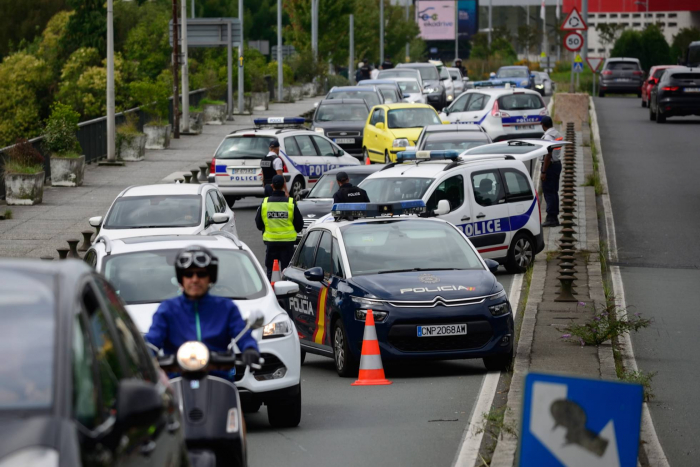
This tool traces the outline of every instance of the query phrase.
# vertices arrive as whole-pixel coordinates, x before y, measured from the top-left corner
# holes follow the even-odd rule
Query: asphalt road
[[[700,392],[700,354],[697,350],[697,333],[700,328],[700,244],[697,240],[700,229],[700,188],[698,181],[700,162],[698,146],[700,127],[700,117],[671,118],[663,125],[649,120],[648,110],[641,108],[640,99],[629,97],[595,98],[617,238],[619,262],[628,309],[654,319],[651,327],[631,336],[639,369],[658,373],[652,383],[656,397],[650,404],[651,415],[664,451],[672,466],[696,466],[699,449],[696,441],[700,435]]]
[[[352,379],[338,377],[331,359],[308,354],[302,369],[303,416],[298,428],[277,430],[269,427],[265,406],[256,414],[246,414],[250,467],[257,467],[278,465],[311,467],[332,465],[337,466],[377,465],[386,466],[451,466],[459,448],[486,373],[481,360],[411,363],[385,366],[386,377],[394,382],[391,386],[369,387],[351,387]],[[251,247],[262,264],[264,258],[264,245],[254,223],[254,215],[261,200],[248,199],[236,202],[234,209],[239,237]],[[504,273],[498,277],[506,290],[510,290],[512,276]]]

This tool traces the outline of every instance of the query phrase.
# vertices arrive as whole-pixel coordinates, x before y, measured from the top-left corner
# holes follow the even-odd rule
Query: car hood
[[[100,232],[99,237],[107,237],[111,240],[149,236],[174,235],[195,235],[201,232],[201,226],[194,226],[196,227],[178,228],[154,228],[132,229],[102,229]]]
[[[423,86],[425,87],[428,85],[430,85],[430,87],[438,87],[442,84],[440,80],[423,80]]]
[[[394,135],[394,139],[405,138],[409,140],[411,146],[415,146],[422,130],[422,126],[417,128],[409,128],[393,129],[389,129],[392,134]]]
[[[378,274],[354,277],[349,280],[354,286],[363,290],[366,297],[385,300],[408,301],[430,301],[439,296],[445,299],[453,299],[478,297],[495,293],[498,286],[495,276],[487,270],[454,270],[450,271],[424,271]]]
[[[331,212],[333,204],[333,198],[316,198],[308,199],[308,198],[296,203],[303,217],[317,219]]]
[[[362,131],[365,126],[365,120],[361,121],[329,121],[325,122],[321,121],[314,121],[312,125],[316,128],[322,128],[327,131],[341,131],[345,130],[356,131]]]

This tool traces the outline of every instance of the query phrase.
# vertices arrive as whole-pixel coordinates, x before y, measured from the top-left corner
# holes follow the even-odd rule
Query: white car
[[[269,143],[276,140],[280,145],[280,156],[284,165],[284,177],[291,196],[298,197],[301,190],[312,187],[319,178],[327,171],[339,167],[359,165],[359,160],[348,153],[330,139],[321,134],[322,128],[319,132],[309,130],[302,126],[305,122],[305,118],[275,118],[255,119],[255,128],[238,130],[225,137],[215,152],[212,160],[209,181],[216,184],[231,206],[239,199],[246,197],[264,197],[264,191],[262,169],[259,161],[269,153]],[[342,143],[351,144],[350,137],[344,137]]]
[[[462,94],[448,107],[440,115],[442,120],[452,123],[481,125],[486,131],[493,141],[527,138],[540,138],[544,133],[540,124],[542,117],[548,115],[546,106],[539,92],[520,88],[481,88],[469,90]]]
[[[426,104],[427,102],[426,95],[417,79],[401,77],[394,77],[392,78],[387,78],[397,82],[402,92],[404,98],[404,102]]]
[[[535,76],[534,81],[534,88],[543,96],[552,95],[553,87],[551,79],[547,72],[532,72]]]
[[[455,91],[455,87],[451,76],[446,66],[440,66],[438,67],[440,79],[441,84],[445,87],[447,103],[453,102],[456,96],[459,96]]]
[[[174,259],[178,252],[188,246],[197,245],[208,247],[219,259],[218,281],[210,290],[211,294],[233,299],[245,319],[251,311],[261,310],[265,317],[265,327],[253,331],[252,335],[257,340],[260,352],[265,361],[262,369],[251,374],[248,368],[234,377],[246,411],[255,411],[264,403],[268,408],[268,418],[273,425],[281,421],[281,426],[297,426],[301,415],[300,346],[296,328],[286,311],[278,303],[278,298],[292,298],[299,290],[298,285],[285,281],[278,281],[273,288],[267,280],[265,272],[250,249],[231,234],[224,232],[214,232],[209,235],[152,236],[117,240],[101,239],[87,251],[84,260],[108,279],[123,300],[130,315],[141,333],[147,333],[160,302],[181,293],[175,274]]]
[[[459,68],[449,67],[447,69],[452,79],[453,87],[454,85],[455,98],[462,94],[465,90],[465,79],[469,79],[463,77]]]
[[[104,217],[98,216],[89,219],[90,226],[101,227],[95,241],[105,236],[112,240],[133,237],[159,235],[187,235],[204,234],[214,231],[222,230],[237,235],[234,214],[215,185],[207,183],[199,184],[172,183],[129,187],[122,191],[115,199]]]

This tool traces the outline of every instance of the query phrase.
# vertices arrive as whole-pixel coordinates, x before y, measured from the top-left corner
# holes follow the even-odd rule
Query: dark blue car
[[[482,358],[488,369],[504,369],[510,366],[513,353],[513,315],[504,289],[489,269],[498,267],[496,262],[482,259],[465,235],[451,224],[442,220],[401,215],[423,211],[426,207],[422,201],[409,201],[383,205],[369,204],[334,205],[332,215],[309,227],[284,275],[286,279],[300,284],[300,293],[290,300],[289,307],[299,334],[303,357],[307,352],[334,358],[337,372],[342,376],[355,376],[360,358],[366,313],[371,309],[374,314],[378,339],[383,359],[455,359]]]

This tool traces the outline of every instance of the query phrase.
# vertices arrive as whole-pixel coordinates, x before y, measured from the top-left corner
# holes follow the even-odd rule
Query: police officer
[[[454,61],[454,67],[459,69],[461,73],[462,77],[468,77],[466,68],[462,65],[462,59],[457,57]]]
[[[545,156],[542,164],[541,177],[543,193],[546,203],[546,219],[542,226],[545,227],[553,227],[559,225],[558,217],[559,211],[559,200],[558,193],[560,176],[562,169],[562,165],[560,159],[560,148],[553,149],[550,147],[547,155]],[[543,116],[541,123],[544,133],[542,140],[553,141],[559,141],[564,140],[562,136],[553,126],[552,118],[548,116]]]
[[[364,58],[362,62],[362,66],[360,68],[360,77],[361,79],[359,81],[363,80],[367,80],[371,79],[371,70],[368,59]]]
[[[382,70],[386,70],[394,68],[394,66],[389,57],[387,56],[383,62],[382,61],[381,68]]]
[[[263,231],[263,240],[266,245],[265,263],[268,279],[271,279],[273,265],[276,258],[279,262],[281,271],[287,267],[293,255],[297,233],[303,230],[303,218],[293,199],[283,189],[286,184],[282,175],[275,175],[272,179],[272,194],[264,199],[256,214],[255,220],[258,230]]]
[[[280,147],[278,140],[273,140],[269,145],[269,153],[262,159],[260,164],[262,169],[263,177],[263,181],[265,192],[264,191],[265,196],[271,196],[273,191],[272,186],[272,180],[275,175],[279,175],[282,176],[283,172],[283,160],[279,157]],[[288,191],[283,177],[283,191],[288,197]]]
[[[338,191],[333,196],[334,203],[368,202],[371,202],[365,190],[354,186],[350,183],[349,178],[346,172],[340,172],[336,176],[339,187]]]

